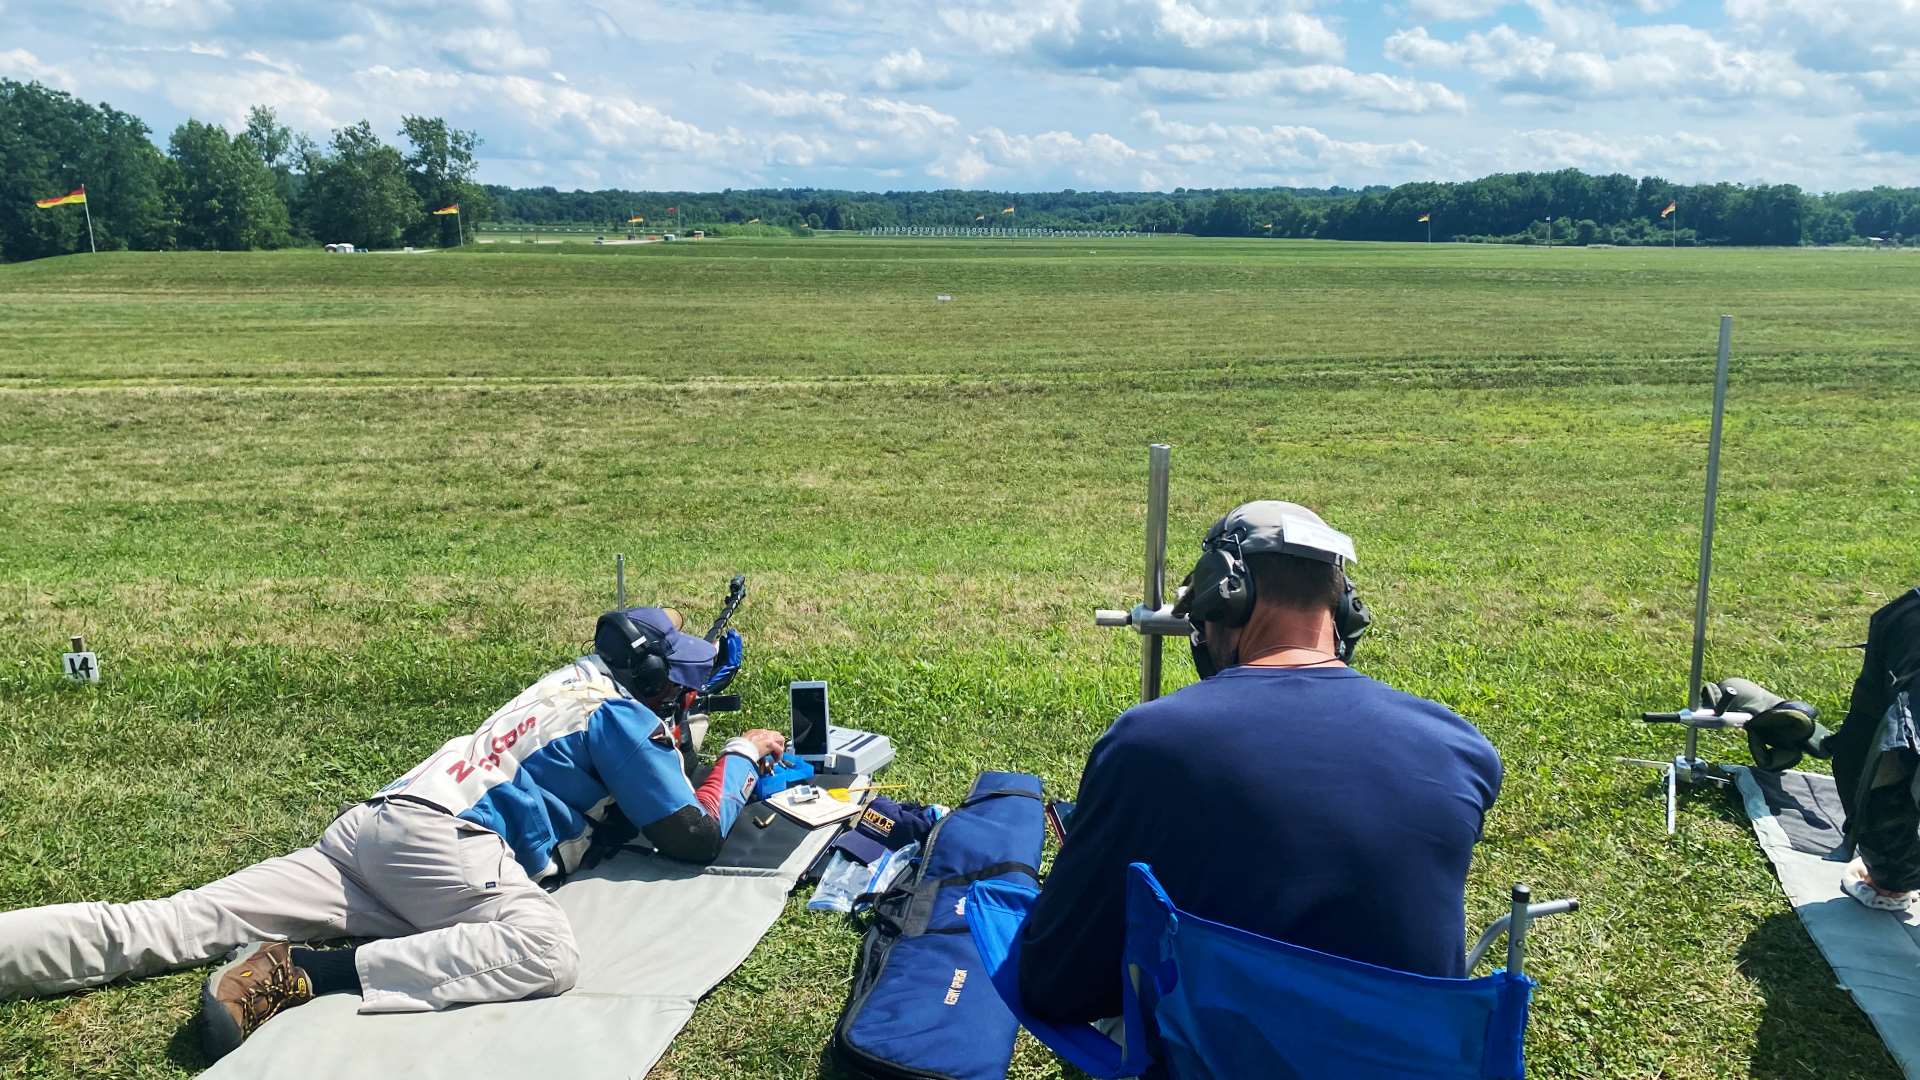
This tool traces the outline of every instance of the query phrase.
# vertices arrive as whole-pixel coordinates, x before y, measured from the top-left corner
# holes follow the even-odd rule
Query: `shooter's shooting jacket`
[[[742,737],[730,740],[697,792],[691,784],[668,724],[618,687],[598,656],[588,655],[545,676],[486,719],[474,733],[450,740],[428,759],[380,791],[377,797],[403,797],[427,803],[501,835],[527,873],[536,880],[577,868],[596,826],[604,826],[614,805],[665,855],[696,861],[711,860],[754,788],[756,748]]]

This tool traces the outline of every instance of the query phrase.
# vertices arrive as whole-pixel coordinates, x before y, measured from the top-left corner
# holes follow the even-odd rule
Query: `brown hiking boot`
[[[305,1003],[313,997],[307,972],[293,965],[287,942],[257,942],[238,948],[221,967],[215,970],[204,984],[201,1000],[203,1048],[210,1059],[217,1060],[236,1048],[262,1024],[285,1009]]]

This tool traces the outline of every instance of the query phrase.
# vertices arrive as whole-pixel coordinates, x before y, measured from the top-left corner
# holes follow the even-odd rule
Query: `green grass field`
[[[1503,753],[1507,782],[1473,867],[1470,919],[1485,923],[1515,879],[1587,906],[1540,927],[1528,957],[1542,984],[1528,1046],[1535,1076],[1890,1077],[1895,1067],[1800,929],[1736,808],[1711,791],[1688,795],[1679,836],[1665,837],[1651,773],[1614,765],[1613,755],[1672,756],[1675,734],[1628,718],[1682,698],[1717,315],[1736,318],[1709,673],[1749,675],[1841,712],[1868,612],[1916,579],[1920,259],[1852,252],[1552,250],[1217,241],[1016,242],[829,239],[352,258],[307,253],[100,255],[0,268],[0,907],[162,895],[311,841],[341,801],[364,796],[582,646],[610,594],[613,553],[628,554],[630,592],[709,614],[731,572],[749,572],[747,710],[720,723],[782,727],[788,679],[831,679],[837,718],[893,736],[912,795],[951,802],[981,768],[1026,768],[1070,793],[1087,748],[1138,689],[1134,638],[1091,627],[1091,609],[1137,598],[1146,442],[1174,443],[1172,561],[1183,568],[1212,517],[1253,496],[1305,501],[1358,539],[1357,583],[1377,614],[1359,666],[1475,721]],[[843,995],[856,937],[796,902],[754,956],[703,1004],[656,1076],[815,1076]],[[0,1076],[177,1076],[201,1067],[192,1017],[200,977],[184,974],[62,999],[0,1005]],[[56,668],[70,634],[85,634],[107,668],[97,689],[66,686]],[[1046,1054],[1023,1042],[1015,1076],[1060,1076]]]

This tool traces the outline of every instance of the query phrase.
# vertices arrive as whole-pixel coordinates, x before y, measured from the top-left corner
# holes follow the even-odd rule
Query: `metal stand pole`
[[[1726,392],[1728,381],[1732,316],[1723,315],[1720,322],[1716,376],[1710,432],[1701,542],[1698,570],[1692,653],[1686,699],[1692,709],[1699,709],[1705,704],[1701,696],[1713,542],[1716,520],[1718,477]],[[1685,745],[1685,758],[1689,763],[1697,765],[1698,728],[1688,726]]]
[[[1165,582],[1165,565],[1170,465],[1170,445],[1157,443],[1150,446],[1143,602],[1150,609],[1159,609],[1164,602]],[[1163,644],[1159,636],[1149,634],[1143,641],[1141,664],[1141,701],[1151,701],[1161,695]]]
[[[1716,524],[1717,494],[1726,392],[1729,374],[1732,316],[1721,316],[1714,395],[1710,431],[1691,658],[1686,693],[1687,708],[1677,713],[1644,713],[1645,722],[1682,723],[1686,728],[1684,751],[1668,763],[1622,757],[1618,761],[1662,770],[1665,790],[1665,826],[1669,836],[1676,832],[1678,789],[1681,782],[1691,785],[1705,781],[1725,784],[1728,778],[1698,756],[1699,731],[1703,728],[1720,729],[1743,727],[1750,716],[1739,712],[1716,713],[1706,708],[1702,691],[1712,547]]]
[[[1169,636],[1188,637],[1194,629],[1187,618],[1173,615],[1165,597],[1165,571],[1170,461],[1170,447],[1165,444],[1151,444],[1149,458],[1148,506],[1146,525],[1143,601],[1130,610],[1100,609],[1095,611],[1095,625],[1105,627],[1130,627],[1142,636],[1141,697],[1142,702],[1155,700],[1161,693],[1163,648],[1160,638]]]
[[[86,213],[86,220],[89,237],[90,253],[97,254],[97,247],[95,243],[93,227],[91,221],[90,202],[83,200],[83,209]],[[85,188],[83,183],[81,190],[84,196]]]
[[[625,597],[624,570],[624,554],[616,554],[616,609],[624,610],[626,606]]]

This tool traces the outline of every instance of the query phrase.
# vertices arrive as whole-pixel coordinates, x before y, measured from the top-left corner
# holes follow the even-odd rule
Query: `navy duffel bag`
[[[978,776],[965,800],[935,825],[922,858],[907,880],[877,900],[863,941],[850,995],[833,1037],[839,1062],[859,1076],[924,1080],[998,1080],[1008,1072],[1017,1025],[983,970],[965,919],[968,886],[982,880],[1037,882],[1044,830],[1040,779],[1024,773],[986,772]]]

